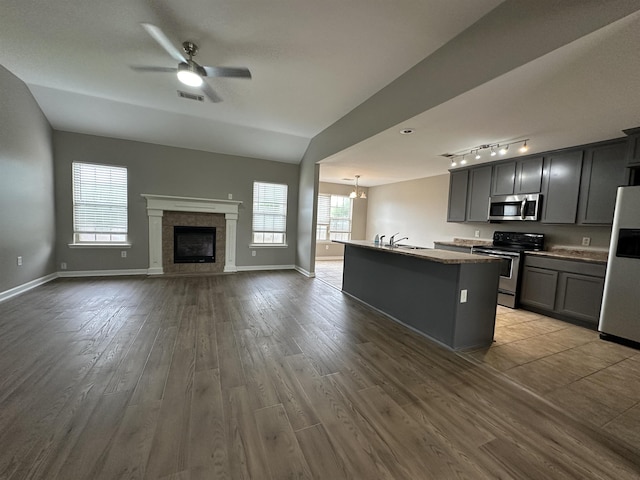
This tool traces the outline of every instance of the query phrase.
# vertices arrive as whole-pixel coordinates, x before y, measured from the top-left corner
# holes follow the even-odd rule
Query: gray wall
[[[366,238],[367,207],[368,199],[353,199],[351,240],[362,240]],[[330,242],[318,242],[316,246],[316,257],[327,257],[342,256],[344,253],[344,245]],[[319,182],[319,194],[349,195],[354,189],[354,185],[347,185],[324,182]],[[368,194],[368,188],[364,187],[359,187],[359,191],[363,191]]]
[[[572,246],[580,249],[582,237],[591,237],[591,248],[608,249],[611,232],[611,227],[599,226],[549,225],[538,222],[504,222],[499,224],[481,223],[450,223],[446,222],[449,181],[449,174],[369,188],[369,198],[367,228],[367,238],[380,234],[391,234],[399,230],[402,236],[410,236],[408,243],[422,246],[433,247],[433,241],[451,241],[454,237],[463,238],[474,238],[477,229],[481,239],[491,239],[495,230],[543,233],[548,246]]]
[[[317,183],[312,166],[331,155],[447,101],[457,96],[640,9],[639,0],[536,0],[507,0],[465,31],[313,138],[302,161],[300,181],[300,205],[310,205],[317,192]],[[313,209],[301,207],[298,218],[298,235],[301,240],[298,245],[297,264],[313,270],[315,243],[311,234],[315,224]]]
[[[229,194],[244,203],[240,206],[237,235],[237,266],[295,265],[295,256],[299,169],[298,165],[177,148],[110,138],[56,131],[54,137],[57,232],[57,262],[66,262],[69,271],[117,269],[148,269],[148,220],[145,200],[140,193],[220,199],[227,199]],[[126,258],[121,258],[120,249],[106,248],[69,248],[72,238],[72,208],[71,165],[73,161],[79,161],[126,166],[128,170],[129,194],[129,232],[132,245]],[[287,226],[288,248],[254,248],[256,256],[252,258],[249,246],[251,239],[252,190],[255,180],[288,184],[289,195]]]
[[[25,84],[6,69],[0,65],[0,293],[48,275],[55,271],[55,231],[53,165],[51,140],[52,132],[51,127]],[[23,256],[23,266],[17,266],[17,256]]]

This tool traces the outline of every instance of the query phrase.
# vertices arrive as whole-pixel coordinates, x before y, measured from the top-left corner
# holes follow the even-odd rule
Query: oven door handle
[[[500,258],[508,258],[512,259],[520,257],[520,253],[510,252],[500,252],[493,250],[494,251],[478,250],[473,249],[472,252],[473,254],[489,256]]]

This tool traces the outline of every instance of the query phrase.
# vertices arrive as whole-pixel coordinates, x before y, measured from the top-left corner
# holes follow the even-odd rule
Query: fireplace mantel
[[[169,196],[149,194],[140,194],[146,199],[149,224],[149,263],[148,274],[153,275],[163,274],[162,253],[162,218],[165,211],[197,212],[204,213],[216,213],[225,215],[226,234],[225,241],[225,259],[224,272],[237,272],[236,259],[236,232],[239,206],[243,202],[230,200]]]

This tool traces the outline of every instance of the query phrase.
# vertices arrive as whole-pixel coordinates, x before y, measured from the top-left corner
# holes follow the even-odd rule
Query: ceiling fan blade
[[[130,66],[131,69],[135,71],[142,72],[168,72],[173,73],[177,72],[177,68],[171,67],[165,67],[145,66]]]
[[[160,28],[152,24],[146,23],[141,23],[142,26],[157,43],[173,58],[179,62],[186,62],[187,60],[183,55],[178,48],[177,49]]]
[[[202,66],[206,73],[210,77],[224,77],[241,78],[245,78],[252,79],[251,73],[248,68],[242,67],[218,67]]]
[[[209,84],[205,81],[200,88],[203,92],[213,103],[217,103],[222,102],[222,98],[217,95],[217,94]]]

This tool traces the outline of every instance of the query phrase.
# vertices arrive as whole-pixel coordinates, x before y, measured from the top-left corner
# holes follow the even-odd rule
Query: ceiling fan
[[[194,87],[199,87],[206,96],[214,103],[221,102],[222,99],[205,80],[208,77],[246,78],[251,79],[251,74],[248,68],[242,67],[220,67],[202,66],[193,60],[198,51],[198,46],[192,42],[186,41],[181,44],[184,54],[177,48],[173,44],[160,28],[152,24],[142,23],[141,25],[158,44],[173,58],[179,62],[177,68],[148,66],[131,66],[133,70],[144,72],[175,72],[182,83]]]

